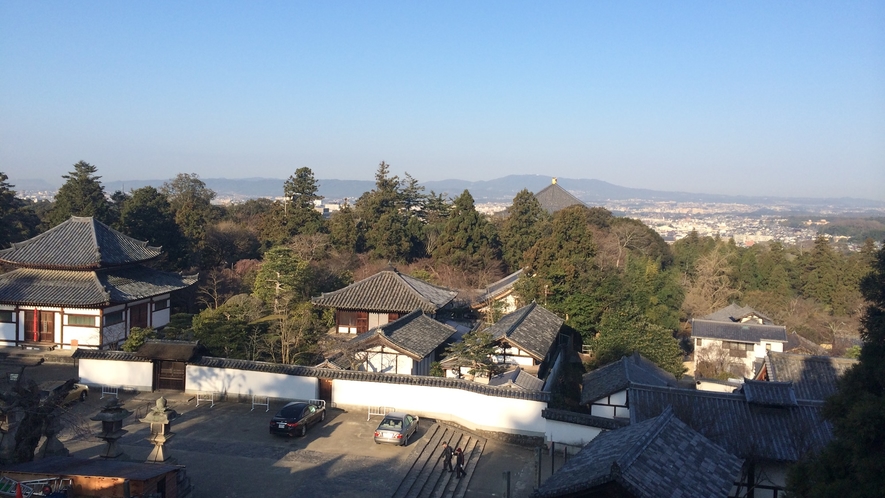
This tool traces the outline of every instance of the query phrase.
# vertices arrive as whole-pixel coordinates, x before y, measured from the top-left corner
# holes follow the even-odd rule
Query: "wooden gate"
[[[332,400],[332,379],[327,379],[319,378],[319,399],[324,400],[327,406],[331,406]]]
[[[30,310],[25,312],[24,331],[24,337],[25,341],[42,342],[55,342],[54,327],[54,321],[55,313],[51,311]]]
[[[153,364],[154,366],[154,375],[153,390],[168,390],[185,391],[185,362],[161,360],[155,360]]]

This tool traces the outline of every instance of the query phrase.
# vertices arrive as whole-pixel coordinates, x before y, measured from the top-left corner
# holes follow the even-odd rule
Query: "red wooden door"
[[[135,327],[148,328],[148,303],[144,303],[130,308],[130,328]]]

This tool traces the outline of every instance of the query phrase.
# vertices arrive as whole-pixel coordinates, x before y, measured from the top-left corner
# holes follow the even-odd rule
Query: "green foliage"
[[[253,295],[258,298],[276,314],[281,314],[289,302],[301,301],[309,298],[311,293],[312,272],[307,262],[298,257],[290,247],[275,247],[265,253],[263,263],[256,275],[253,287]]]
[[[331,215],[328,225],[331,245],[338,250],[347,253],[356,253],[362,246],[362,242],[353,210],[347,203],[343,203],[339,211]]]
[[[74,170],[61,177],[67,180],[58,191],[55,197],[55,202],[48,219],[50,226],[55,226],[67,220],[72,216],[93,217],[97,220],[107,224],[111,224],[109,205],[105,195],[105,191],[99,180],[102,177],[93,175],[98,171],[96,167],[84,161],[80,161],[74,165]]]
[[[507,218],[502,225],[500,236],[502,243],[502,256],[510,271],[515,271],[524,266],[524,255],[541,237],[550,221],[550,216],[541,206],[533,194],[526,189],[522,189],[514,198]]]
[[[599,367],[616,361],[635,352],[639,352],[643,356],[678,378],[684,374],[683,354],[671,331],[653,323],[635,306],[627,305],[618,309],[606,311],[603,315],[598,330],[598,335],[592,343],[595,367]]]
[[[861,497],[885,495],[885,384],[885,313],[885,247],[878,252],[872,272],[861,281],[861,290],[868,303],[863,319],[862,338],[864,342],[860,352],[859,363],[847,371],[840,381],[838,392],[826,401],[823,415],[832,423],[834,439],[820,452],[795,465],[788,474],[788,488],[793,496],[806,497]]]
[[[187,340],[192,333],[191,326],[192,328],[193,315],[186,313],[175,313],[170,316],[170,321],[162,330],[162,338],[173,340]]]
[[[147,340],[156,338],[156,331],[150,328],[132,327],[129,332],[129,335],[122,345],[122,350],[128,352],[136,352]]]
[[[465,271],[478,272],[496,264],[500,256],[498,239],[493,227],[475,208],[473,197],[466,189],[460,196],[455,199],[452,212],[440,236],[440,241],[433,254],[434,259]]]
[[[457,367],[469,367],[468,374],[473,375],[492,377],[497,371],[498,365],[492,361],[496,351],[494,339],[490,333],[483,331],[473,331],[463,335],[462,340],[449,346],[446,351],[446,359],[454,358]]]
[[[169,268],[184,269],[187,253],[187,249],[183,242],[183,237],[167,197],[153,187],[148,186],[132,191],[131,195],[122,203],[117,228],[123,233],[138,240],[146,240],[152,245],[162,247],[165,253]]]
[[[445,375],[444,371],[441,366],[441,363],[437,361],[431,363],[429,372],[429,376],[438,377],[444,377]]]
[[[211,355],[220,357],[252,360],[259,359],[258,352],[259,338],[267,334],[268,324],[254,322],[264,314],[262,303],[258,300],[245,295],[239,295],[232,298],[222,305],[215,309],[209,308],[194,316],[192,320],[192,328],[195,339],[208,349]]]
[[[215,198],[216,194],[201,180],[197,174],[188,174],[180,173],[173,180],[165,183],[160,190],[167,197],[175,217],[176,222],[187,241],[192,261],[197,262],[205,243],[206,228],[216,220],[217,214],[211,205],[211,201]]]
[[[0,171],[0,249],[4,249],[12,243],[25,239],[36,234],[40,221],[29,203],[16,197],[16,193],[12,190],[13,186],[5,181],[9,178],[4,173]]]
[[[859,359],[861,351],[861,346],[855,345],[846,349],[846,350],[843,356],[844,358]]]

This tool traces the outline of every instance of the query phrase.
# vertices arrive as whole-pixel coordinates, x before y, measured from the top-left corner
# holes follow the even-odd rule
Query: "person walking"
[[[455,451],[456,462],[455,469],[456,473],[456,477],[460,479],[462,476],[466,475],[464,468],[464,457],[463,452],[461,448],[457,448]]]
[[[445,441],[442,443],[443,449],[442,455],[440,457],[443,461],[443,470],[446,471],[451,472],[453,471],[451,462],[453,454],[452,448]]]

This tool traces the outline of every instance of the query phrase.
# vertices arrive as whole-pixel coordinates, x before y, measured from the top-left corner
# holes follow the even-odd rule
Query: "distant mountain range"
[[[558,184],[588,204],[601,204],[607,201],[641,200],[650,201],[725,203],[752,205],[792,205],[798,207],[819,207],[826,206],[862,209],[885,209],[885,202],[854,198],[798,198],[763,196],[729,195],[661,191],[623,187],[599,180],[559,178]],[[422,182],[426,192],[445,193],[449,198],[459,195],[465,190],[469,190],[477,203],[494,202],[510,202],[521,189],[537,192],[551,184],[552,177],[541,175],[509,175],[495,180],[470,182],[458,179]],[[227,179],[223,178],[202,178],[209,188],[215,191],[219,197],[248,198],[281,196],[284,179],[261,178]],[[319,179],[319,192],[327,201],[339,201],[347,198],[352,202],[364,193],[374,188],[374,181]],[[119,190],[128,191],[150,185],[159,188],[167,180],[132,180],[102,182],[108,193]],[[59,188],[43,180],[25,180],[14,181],[15,190],[22,192],[53,191]]]

